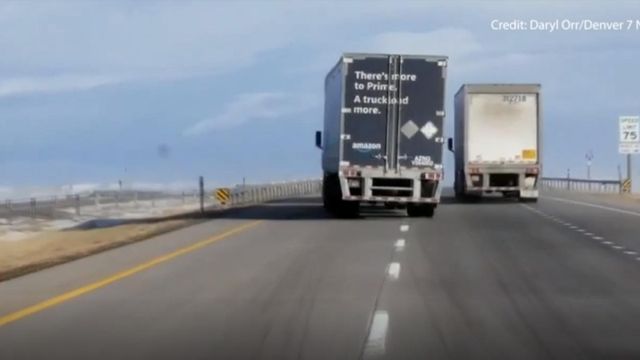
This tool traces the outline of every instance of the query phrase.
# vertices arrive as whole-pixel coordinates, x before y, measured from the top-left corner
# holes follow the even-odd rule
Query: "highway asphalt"
[[[293,199],[230,212],[227,216],[121,248],[0,283],[0,359],[548,359],[640,359],[640,205],[549,193],[536,204],[494,200],[477,203],[457,203],[446,197],[433,219],[404,217],[400,211],[369,211],[360,219],[343,220],[327,218],[317,198]]]

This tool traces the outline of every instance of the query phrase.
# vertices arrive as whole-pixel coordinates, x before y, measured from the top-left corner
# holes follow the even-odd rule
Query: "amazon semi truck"
[[[542,166],[540,157],[541,145],[541,111],[540,84],[470,84],[462,86],[455,96],[455,138],[449,140],[448,147],[455,155],[455,176],[454,185],[456,196],[464,198],[481,196],[492,193],[500,193],[507,197],[516,197],[524,201],[538,201],[538,184]]]
[[[344,54],[325,78],[324,132],[316,131],[316,146],[322,149],[323,187],[323,203],[328,211],[339,216],[357,216],[361,204],[383,204],[389,208],[406,208],[409,215],[432,217],[440,198],[444,139],[443,135],[445,86],[447,58],[443,56],[419,56],[376,54]]]

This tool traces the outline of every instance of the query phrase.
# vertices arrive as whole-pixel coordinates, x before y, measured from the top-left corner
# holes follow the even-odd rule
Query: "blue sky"
[[[243,175],[251,182],[320,176],[320,154],[313,146],[313,131],[321,128],[323,78],[343,51],[389,52],[450,55],[448,90],[448,135],[452,129],[452,96],[464,82],[535,82],[543,85],[545,125],[543,154],[547,176],[564,175],[569,167],[576,176],[585,176],[585,152],[594,149],[593,177],[617,178],[617,166],[625,161],[617,153],[617,116],[640,113],[639,88],[640,31],[559,32],[525,31],[497,31],[490,29],[490,20],[520,20],[590,19],[602,21],[621,21],[640,14],[640,3],[618,2],[607,8],[595,2],[533,3],[473,2],[452,4],[432,2],[305,2],[301,1],[221,2],[73,2],[52,4],[45,2],[4,2],[0,4],[0,189],[28,186],[57,186],[82,183],[112,183],[122,178],[127,183],[191,183],[201,174],[214,183],[227,184],[241,181]],[[451,169],[450,155],[444,165]]]

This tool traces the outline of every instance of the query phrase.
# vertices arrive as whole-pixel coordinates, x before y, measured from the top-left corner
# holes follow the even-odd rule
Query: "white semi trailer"
[[[455,139],[449,139],[449,149],[455,153],[455,192],[457,197],[480,196],[491,193],[501,193],[507,197],[517,197],[524,201],[538,201],[538,182],[541,171],[541,125],[542,121],[540,91],[540,84],[468,84],[462,86],[455,96]]]

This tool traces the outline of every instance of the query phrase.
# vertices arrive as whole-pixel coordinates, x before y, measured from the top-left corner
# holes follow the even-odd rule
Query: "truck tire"
[[[341,218],[355,218],[359,216],[359,209],[360,203],[356,201],[347,201],[343,200],[338,176],[334,174],[329,174],[324,176],[323,185],[323,203],[325,210],[332,214],[334,216]]]
[[[407,207],[407,212],[408,216],[413,217],[426,217],[431,218],[434,216],[435,212],[435,206],[430,204],[424,205],[408,204]]]
[[[433,218],[435,214],[435,210],[436,206],[434,205],[425,205],[424,208],[423,212],[423,216],[427,217],[428,218]]]
[[[323,206],[325,210],[331,213],[335,212],[335,197],[332,193],[332,186],[330,176],[325,175],[323,179],[322,190]]]
[[[360,203],[356,201],[348,201],[340,200],[338,207],[335,213],[337,217],[342,218],[357,218],[359,215],[359,209]]]
[[[538,198],[525,198],[518,196],[518,200],[521,202],[528,203],[536,203],[538,202]]]

